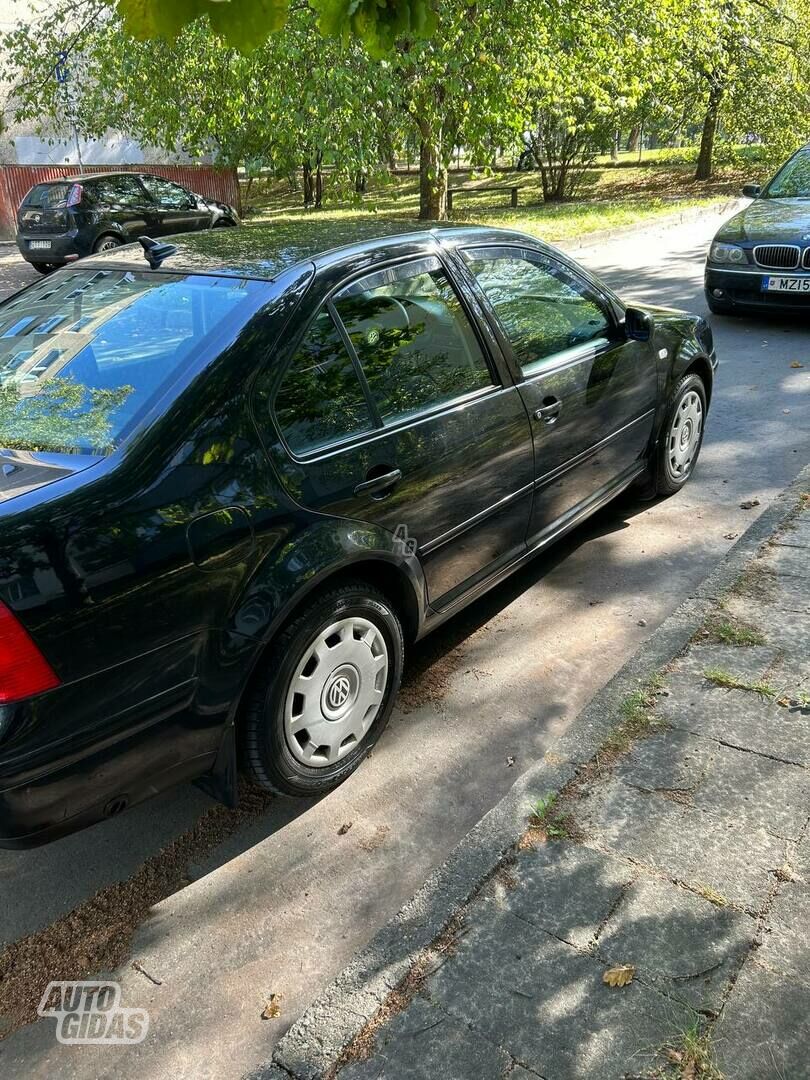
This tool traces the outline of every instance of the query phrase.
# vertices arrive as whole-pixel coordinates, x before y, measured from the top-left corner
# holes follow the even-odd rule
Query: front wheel
[[[280,636],[263,662],[246,705],[243,721],[243,744],[249,770],[260,786],[277,793],[302,796],[320,795],[337,786],[358,767],[382,732],[390,716],[402,671],[404,648],[401,623],[386,596],[361,581],[340,586],[315,598]]]
[[[682,378],[673,391],[660,437],[650,464],[644,494],[650,497],[672,495],[681,489],[690,478],[697,463],[702,445],[706,412],[706,392],[704,383],[699,375],[692,373]]]

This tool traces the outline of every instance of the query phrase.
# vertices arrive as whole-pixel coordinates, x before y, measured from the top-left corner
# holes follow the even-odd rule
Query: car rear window
[[[0,447],[35,451],[108,454],[116,448],[156,399],[189,365],[213,356],[268,298],[268,283],[237,278],[117,270],[60,272],[0,306]]]
[[[23,202],[23,206],[45,209],[64,206],[70,189],[73,185],[73,181],[62,183],[46,183],[35,185],[26,196]]]

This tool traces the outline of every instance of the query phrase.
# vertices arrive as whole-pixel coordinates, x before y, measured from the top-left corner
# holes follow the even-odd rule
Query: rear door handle
[[[559,399],[553,398],[545,398],[543,406],[537,409],[534,413],[534,418],[539,421],[541,420],[549,424],[554,423],[560,415],[562,403]]]
[[[392,489],[399,481],[402,477],[402,473],[401,469],[397,468],[384,474],[374,477],[356,485],[354,489],[354,494],[358,496],[366,494],[377,495],[388,494],[388,489]]]

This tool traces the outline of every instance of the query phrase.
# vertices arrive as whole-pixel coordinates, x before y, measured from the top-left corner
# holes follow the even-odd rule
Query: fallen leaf
[[[647,626],[647,622],[646,620],[642,618],[637,621],[637,625],[641,627],[645,627]]]
[[[514,766],[515,762],[515,757],[511,755],[507,757],[506,762],[507,767],[511,767]]]
[[[263,1019],[272,1019],[279,1018],[280,1014],[280,1003],[282,996],[281,994],[271,994],[261,1015]]]
[[[737,538],[739,534],[735,532],[732,532],[724,534],[724,538],[728,540],[733,540]]]
[[[790,363],[790,367],[794,369],[798,369],[803,368],[804,365],[800,362],[795,360]]]
[[[683,1060],[683,1053],[670,1048],[667,1052],[667,1056],[670,1062],[676,1064],[680,1064]]]
[[[336,833],[340,836],[344,835],[351,829],[353,822],[348,822],[341,825]]]
[[[751,500],[745,501],[740,504],[740,509],[750,509],[760,505],[760,500],[755,498]]]
[[[631,982],[635,974],[635,967],[631,965],[622,965],[607,970],[603,975],[603,982],[612,987],[623,987]]]

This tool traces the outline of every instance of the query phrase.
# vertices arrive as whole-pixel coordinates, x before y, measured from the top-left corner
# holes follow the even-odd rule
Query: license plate
[[[787,292],[805,294],[810,295],[810,276],[806,277],[771,276],[767,275],[762,278],[762,291]]]
[[[46,250],[51,248],[51,241],[47,240],[31,240],[29,243],[29,248],[39,250]]]

